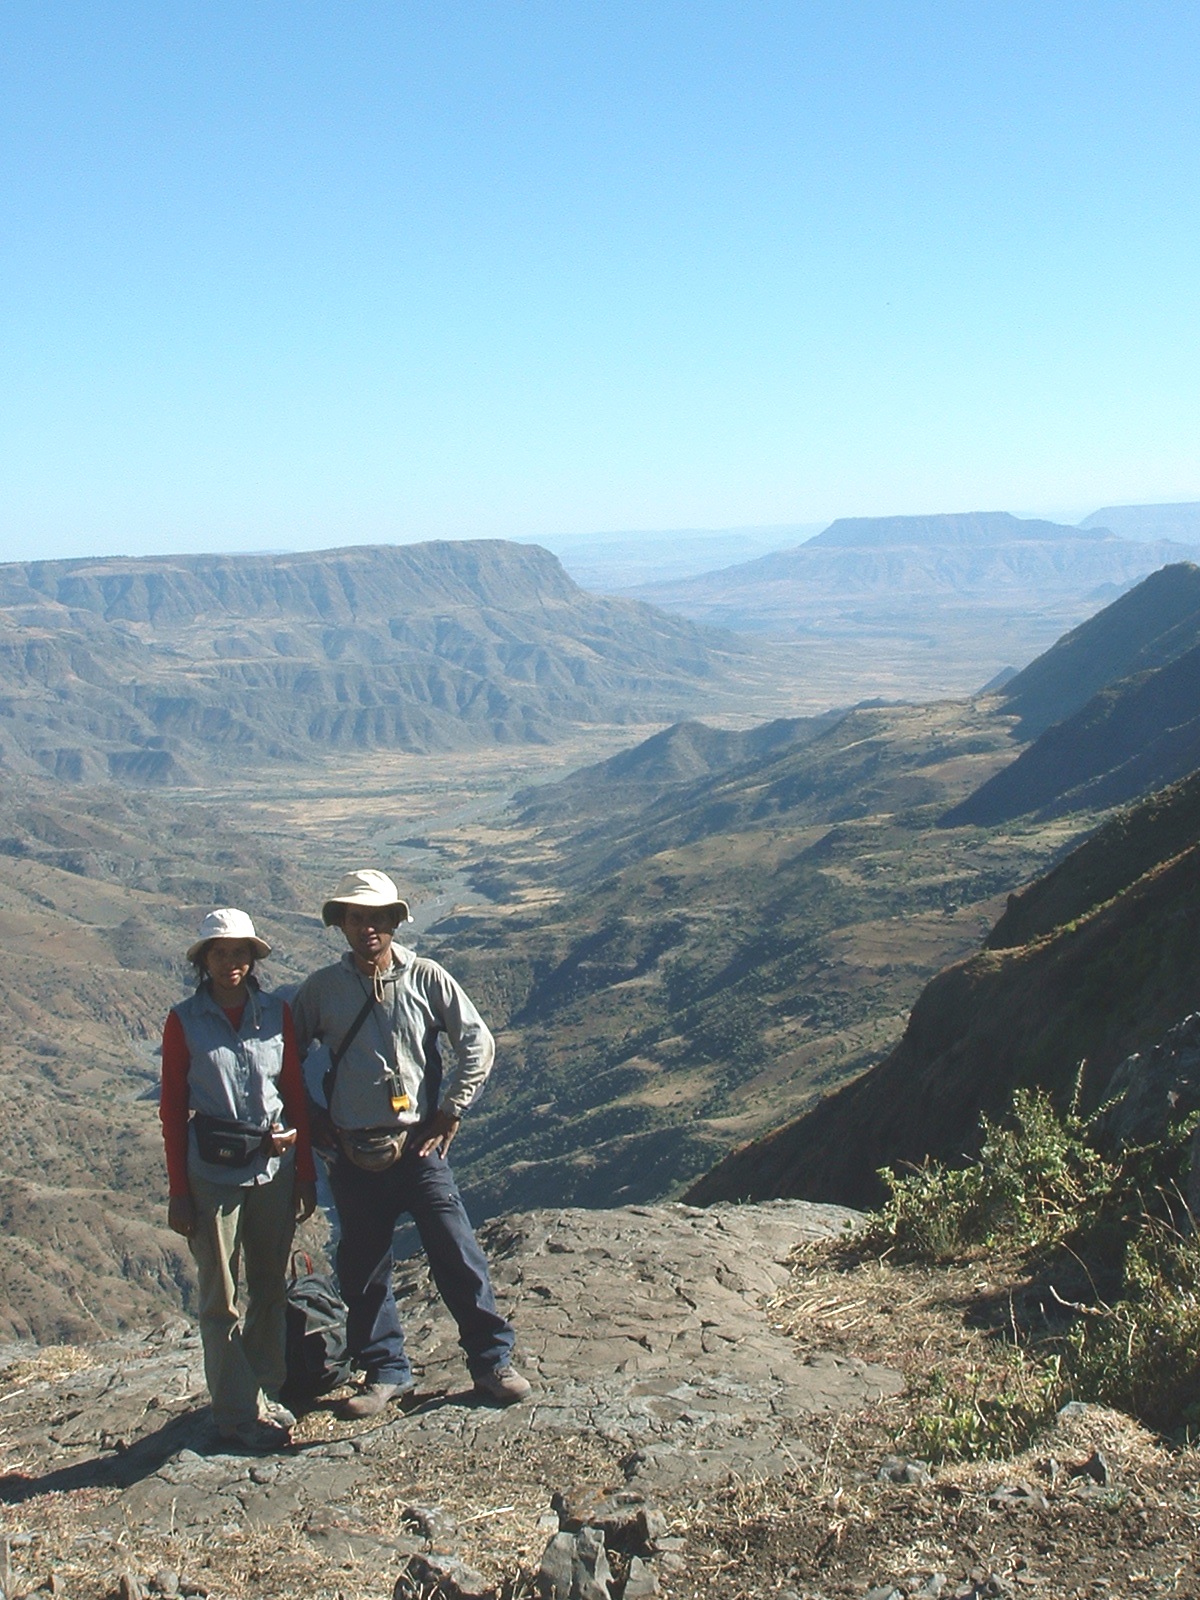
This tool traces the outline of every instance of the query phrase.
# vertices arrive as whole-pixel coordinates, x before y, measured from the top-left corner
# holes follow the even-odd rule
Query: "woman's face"
[[[253,946],[247,941],[227,938],[215,938],[208,944],[204,956],[205,968],[215,988],[223,990],[236,990],[242,985],[252,968],[255,954]]]

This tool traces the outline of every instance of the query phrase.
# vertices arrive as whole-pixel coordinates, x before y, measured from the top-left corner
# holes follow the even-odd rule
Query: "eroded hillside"
[[[315,915],[324,891],[345,867],[369,861],[394,871],[419,914],[410,936],[463,978],[500,1036],[497,1070],[457,1143],[459,1176],[478,1215],[542,1204],[605,1205],[678,1193],[732,1148],[772,1129],[895,1052],[914,1004],[937,971],[968,958],[962,1007],[999,1041],[1042,1063],[1037,1016],[1052,1017],[1053,983],[1030,992],[1020,952],[976,954],[1011,895],[1102,821],[1094,812],[946,828],[945,813],[1011,763],[1021,747],[1015,717],[988,698],[913,706],[864,705],[834,716],[786,719],[743,731],[683,724],[614,754],[612,729],[569,751],[526,745],[429,762],[381,753],[311,762],[284,791],[252,766],[203,798],[158,798],[16,778],[0,790],[0,937],[10,981],[0,987],[1,1061],[14,1107],[0,1145],[0,1176],[10,1237],[3,1314],[10,1332],[76,1338],[141,1317],[153,1302],[187,1302],[190,1268],[163,1227],[161,1155],[153,1103],[156,1043],[167,1006],[184,991],[181,955],[198,915],[218,901],[246,905],[277,948],[266,976],[292,982],[342,948]],[[1186,984],[1190,923],[1181,916],[1182,943],[1140,935],[1144,917],[1078,923],[1080,961],[1063,966],[1068,992],[1098,994],[1088,1034],[1061,1012],[1072,1060],[1123,1048],[1120,1028],[1096,1035],[1107,982],[1163,971],[1163,950],[1178,950],[1179,984]],[[972,1129],[979,1106],[952,1050],[938,1092]],[[836,1131],[834,1154],[861,1145],[868,1172],[878,1163],[853,1120]],[[918,1001],[907,1034],[917,1039],[942,1012]],[[1002,969],[1019,975],[989,1012],[986,986]],[[1139,824],[1136,857],[1143,877],[1155,865]],[[973,1034],[998,1093],[1004,1075]],[[884,1108],[885,1132],[905,1125]],[[1131,989],[1128,1014],[1148,1008]],[[1108,867],[1092,875],[1116,893]],[[1170,837],[1182,849],[1178,807]]]
[[[10,1249],[0,1294],[10,1335],[76,1339],[141,1320],[153,1304],[188,1303],[191,1265],[163,1226],[161,1154],[153,1096],[161,1019],[187,983],[180,958],[199,914],[215,902],[247,905],[276,949],[263,976],[286,983],[339,952],[315,913],[330,879],[365,858],[393,869],[418,909],[417,947],[448,960],[498,1030],[497,1072],[458,1141],[460,1179],[479,1215],[546,1201],[597,1204],[668,1194],[731,1146],[887,1049],[928,974],[978,942],[1008,889],[1061,835],[974,838],[969,849],[931,824],[942,808],[1009,755],[1008,729],[960,705],[868,710],[745,736],[686,739],[710,752],[699,778],[694,754],[645,788],[624,780],[657,760],[621,755],[583,781],[589,794],[605,793],[606,826],[550,788],[533,791],[552,811],[538,823],[532,799],[505,814],[504,797],[536,774],[535,760],[425,764],[415,757],[312,776],[286,797],[250,780],[202,802],[23,781],[3,789],[0,936],[12,981],[0,987],[1,1065],[15,1109],[0,1140],[0,1169]]]
[[[447,750],[560,739],[580,723],[662,723],[726,689],[747,651],[734,639],[632,601],[594,596],[574,585],[548,551],[499,541],[468,541],[284,555],[75,560],[0,566],[0,760],[11,771],[45,772],[69,780],[183,784],[252,762],[291,763],[348,750]]]
[[[320,899],[341,871],[365,858],[388,862],[419,905],[453,892],[432,851],[404,846],[426,807],[483,807],[501,779],[481,761],[444,764],[434,779],[416,758],[377,758],[356,774],[349,800],[341,783],[332,795],[310,775],[282,799],[253,783],[200,800],[105,789],[79,789],[32,778],[0,780],[0,1074],[7,1110],[0,1129],[0,1209],[7,1245],[0,1257],[0,1338],[79,1339],[143,1322],[168,1306],[188,1305],[193,1280],[189,1254],[165,1225],[165,1181],[157,1112],[158,1046],[166,1010],[189,990],[184,953],[201,915],[215,904],[244,905],[274,948],[261,976],[270,985],[293,983],[338,954],[338,945],[319,920]]]

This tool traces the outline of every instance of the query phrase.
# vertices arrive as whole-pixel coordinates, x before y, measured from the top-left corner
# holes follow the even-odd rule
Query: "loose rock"
[[[435,1590],[440,1600],[494,1600],[496,1587],[480,1574],[461,1561],[439,1555],[415,1555],[410,1558],[406,1570],[396,1582],[393,1592],[393,1600],[414,1600],[420,1596]]]

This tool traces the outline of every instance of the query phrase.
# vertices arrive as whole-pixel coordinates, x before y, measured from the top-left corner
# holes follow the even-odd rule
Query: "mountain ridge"
[[[272,555],[201,554],[174,556],[79,558],[0,565],[0,607],[48,606],[130,622],[191,621],[207,616],[254,616],[273,615],[346,621],[421,613],[433,605],[474,600],[492,604],[567,601],[577,592],[556,558],[539,546],[496,540],[430,542],[391,546],[354,546]]]
[[[994,825],[1033,813],[1044,816],[1103,809],[1132,800],[1174,782],[1200,764],[1200,567],[1183,564],[1164,568],[1071,633],[996,692],[997,702],[1020,717],[1015,733],[1038,735],[1013,760],[942,818],[945,826]]]
[[[740,733],[686,722],[559,783],[528,789],[528,773],[553,771],[554,754],[491,770],[494,804],[479,805],[488,770],[474,755],[421,775],[422,762],[372,759],[304,776],[284,795],[259,782],[230,783],[218,804],[61,787],[25,778],[0,783],[0,946],[8,953],[0,1052],[14,1105],[31,1108],[0,1135],[6,1176],[41,1184],[70,1158],[61,1117],[32,1109],[72,1103],[71,1133],[85,1138],[101,1191],[120,1181],[150,1220],[162,1180],[151,1108],[122,1098],[152,1081],[152,1038],[179,986],[178,958],[198,906],[242,902],[261,914],[274,946],[270,979],[287,982],[331,958],[331,941],[313,912],[336,864],[370,858],[396,871],[422,912],[428,950],[459,976],[502,1040],[495,1083],[461,1133],[464,1190],[484,1215],[527,1205],[651,1200],[695,1179],[735,1142],[771,1127],[889,1052],[932,974],[973,953],[1001,916],[1007,894],[1055,859],[1096,821],[1092,814],[990,829],[936,827],[938,818],[1012,758],[1014,719],[993,696],[973,701],[861,706],[829,718],[783,719]],[[9,1231],[37,1245],[54,1206],[60,1206],[64,1241],[95,1231],[67,1181],[56,1198],[13,1189]],[[152,1229],[127,1250],[168,1298]],[[77,1308],[54,1301],[54,1325],[78,1331]],[[462,786],[452,801],[443,793],[454,768]],[[409,807],[413,782],[428,789]],[[30,1298],[28,1274],[13,1291]]]
[[[549,552],[500,540],[244,557],[117,558],[0,565],[0,764],[69,778],[191,783],[197,774],[246,758],[285,763],[349,748],[453,749],[488,743],[553,741],[578,724],[671,721],[720,691],[747,651],[738,641],[626,599],[594,596],[576,586]]]
[[[997,513],[963,513],[910,518],[841,519],[805,543],[697,577],[634,587],[627,592],[680,616],[749,634],[811,643],[846,676],[854,673],[865,650],[875,659],[903,664],[904,677],[929,680],[934,655],[941,665],[930,689],[936,693],[969,694],[1007,668],[1023,666],[1106,603],[1159,567],[1197,556],[1200,548],[1171,542],[1124,539],[1102,531]],[[842,703],[888,690],[886,669],[868,691],[859,670],[857,688]]]
[[[1189,543],[1200,541],[1200,502],[1177,502],[1170,503],[1106,506],[1081,519],[1082,528],[1104,527],[1123,537],[1170,538]]]
[[[1033,813],[1049,817],[1072,811],[1100,810],[1130,801],[1154,789],[1165,787],[1200,764],[1200,645],[1156,670],[1139,673],[1100,690],[1078,713],[1051,727],[942,820],[945,826],[994,825]]]
[[[1005,683],[997,695],[1007,711],[1019,719],[1019,733],[1030,739],[1079,710],[1101,689],[1136,672],[1165,664],[1200,641],[1200,567],[1192,562],[1175,562],[1150,573],[1137,586],[1082,622]]]

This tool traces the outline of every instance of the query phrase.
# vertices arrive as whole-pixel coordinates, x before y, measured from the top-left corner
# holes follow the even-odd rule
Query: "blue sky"
[[[444,3],[7,0],[0,15],[0,548],[4,557],[303,547],[437,537],[539,537],[596,530],[821,522],[833,516],[998,508],[1080,515],[1106,503],[1200,499],[1200,7],[1187,3],[802,0],[476,0]]]

